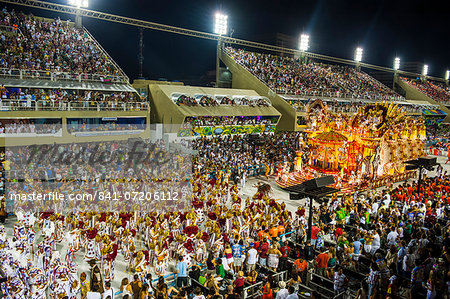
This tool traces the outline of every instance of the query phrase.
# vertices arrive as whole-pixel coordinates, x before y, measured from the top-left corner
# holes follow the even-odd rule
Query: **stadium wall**
[[[95,111],[17,111],[0,111],[0,123],[2,119],[62,119],[62,136],[58,137],[50,136],[46,135],[42,136],[37,135],[32,137],[0,137],[0,147],[9,146],[22,146],[24,145],[62,143],[76,143],[105,141],[126,140],[130,138],[150,138],[150,119],[148,111],[103,111],[101,112]],[[102,118],[104,117],[115,117],[119,118],[136,117],[146,117],[146,128],[142,133],[129,135],[127,134],[116,134],[115,131],[104,131],[102,135],[100,132],[94,136],[81,137],[69,133],[67,129],[67,118]],[[108,132],[112,133],[108,136]]]

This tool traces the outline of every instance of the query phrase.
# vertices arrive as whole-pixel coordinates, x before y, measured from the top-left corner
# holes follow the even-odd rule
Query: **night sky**
[[[160,23],[208,32],[213,32],[213,20],[215,12],[221,9],[229,16],[229,27],[234,29],[233,37],[255,41],[270,40],[275,44],[275,36],[277,32],[297,37],[303,31],[310,35],[310,51],[322,54],[344,58],[353,59],[354,50],[358,45],[364,48],[363,62],[392,67],[394,57],[399,56],[402,62],[411,61],[426,62],[429,66],[429,75],[443,78],[445,70],[450,67],[449,48],[450,31],[448,24],[450,14],[445,1],[391,0],[320,0],[316,1],[274,0],[224,0],[220,1],[208,0],[183,1],[173,0],[158,1],[142,0],[89,0],[91,9]],[[216,42],[151,30],[145,30],[144,41],[144,77],[151,79],[188,80],[193,82],[215,68]],[[84,18],[83,23],[124,70],[131,79],[138,77],[139,30],[135,27]],[[51,12],[32,10],[37,15],[51,17],[58,16]],[[66,4],[64,0],[50,2]],[[24,11],[30,12],[30,8],[20,8]],[[64,20],[69,16],[61,15]]]

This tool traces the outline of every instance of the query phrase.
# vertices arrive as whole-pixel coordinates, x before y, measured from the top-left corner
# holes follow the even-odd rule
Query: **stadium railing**
[[[12,100],[4,99],[0,101],[0,111],[145,111],[149,109],[149,106],[147,102],[121,102],[113,103],[97,101],[74,101],[68,102],[62,101],[57,103],[47,100],[30,101],[24,100]]]
[[[300,92],[297,94],[293,94],[276,91],[279,95],[288,96],[293,96],[297,97],[301,96],[306,97],[316,97],[336,99],[337,98],[341,99],[356,100],[362,100],[383,101],[405,101],[405,98],[400,96],[369,96],[359,95],[356,93],[329,92],[316,91],[304,92]]]
[[[128,84],[128,78],[121,76],[114,75],[94,74],[79,73],[63,72],[47,70],[38,70],[18,69],[0,68],[0,77],[4,78],[21,79],[47,80],[54,81],[61,81],[84,82],[94,82],[111,83],[115,83]]]

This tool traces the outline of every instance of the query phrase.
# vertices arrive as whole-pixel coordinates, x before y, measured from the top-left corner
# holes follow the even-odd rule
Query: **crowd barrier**
[[[85,101],[73,101],[67,102],[65,101],[55,102],[48,100],[40,100],[34,101],[24,100],[2,99],[0,102],[0,111],[146,111],[150,108],[148,102],[129,102]]]
[[[99,82],[107,84],[116,83],[127,84],[129,79],[123,76],[113,75],[97,74],[79,73],[63,72],[47,70],[38,70],[18,69],[0,68],[0,77],[6,78],[19,79],[23,80],[24,79],[45,80],[54,81],[60,81],[83,82]]]

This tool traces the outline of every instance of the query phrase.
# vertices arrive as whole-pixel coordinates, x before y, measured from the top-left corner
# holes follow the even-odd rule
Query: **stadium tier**
[[[415,79],[410,79],[402,76],[401,80],[414,87],[422,92],[437,102],[450,107],[450,90],[448,86],[445,86],[441,83],[437,83],[430,81],[425,82],[421,80]]]
[[[435,106],[434,111],[428,111],[424,110],[424,115],[427,121],[427,125],[434,125],[442,122],[446,123],[450,122],[450,103],[448,100],[450,99],[448,90],[442,85],[438,85],[438,83],[428,80],[407,78],[398,76],[395,80],[395,84],[402,90],[410,103],[429,105]]]
[[[289,57],[258,53],[227,47],[226,52],[237,62],[248,70],[255,76],[270,87],[273,91],[279,94],[292,95],[297,95],[311,97],[323,97],[346,98],[362,100],[389,101],[399,101],[404,100],[404,98],[363,72],[359,72],[348,66],[334,65],[312,62],[302,63],[301,59],[296,59]]]
[[[36,143],[41,144],[57,142],[84,142],[96,140],[117,140],[149,135],[149,106],[146,98],[139,96],[135,89],[129,84],[127,76],[85,28],[75,28],[74,23],[57,18],[52,20],[3,9],[0,13],[1,20],[0,29],[0,97],[0,134],[1,144],[9,146]]]
[[[128,83],[128,79],[120,68],[89,33],[86,29],[76,29],[73,23],[57,18],[53,20],[41,18],[19,12],[3,9],[0,13],[1,23],[0,30],[1,34],[0,45],[0,78],[62,81],[95,82],[110,83]]]

